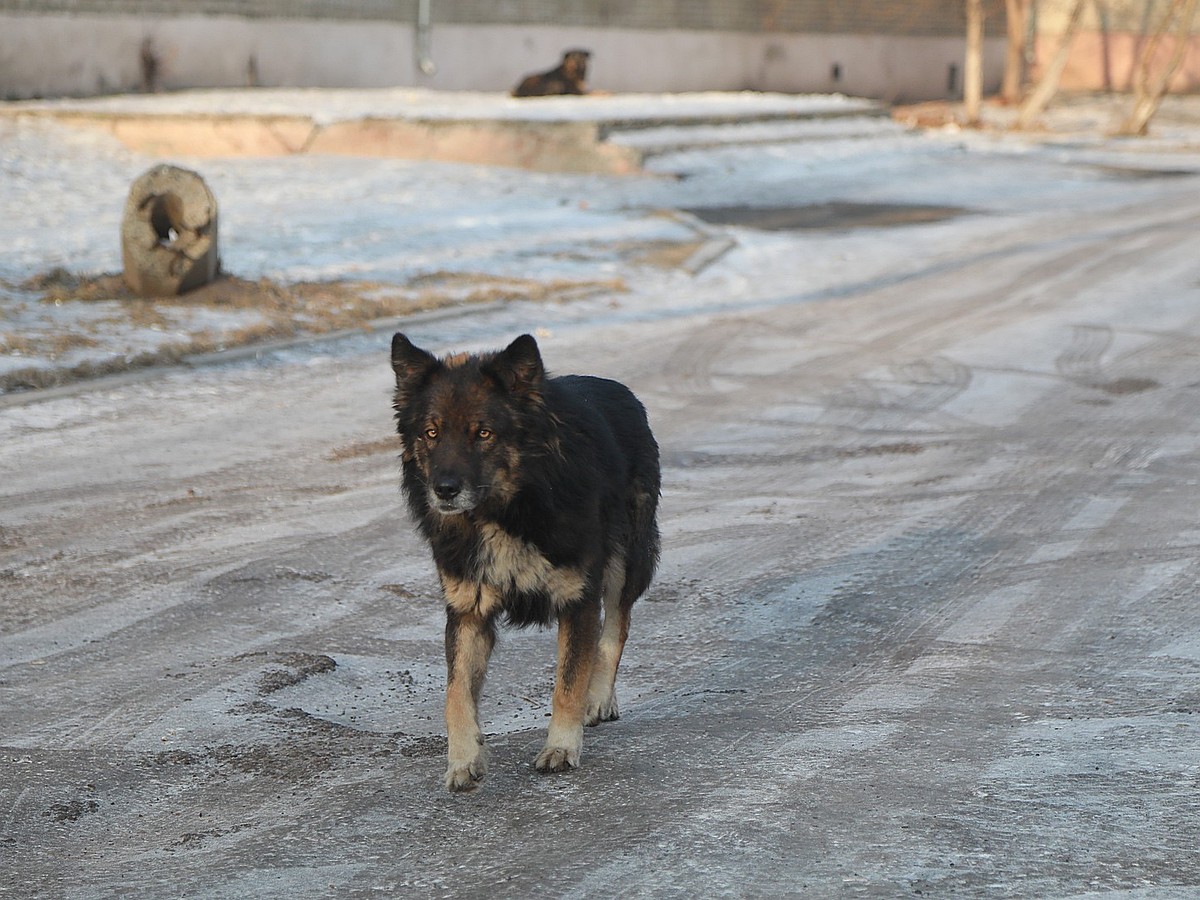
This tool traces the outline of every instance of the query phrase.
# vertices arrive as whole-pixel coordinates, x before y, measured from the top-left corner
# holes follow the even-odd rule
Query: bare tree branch
[[[1074,0],[1067,24],[1054,57],[1021,107],[1014,127],[1025,130],[1039,117],[1055,94],[1069,55],[1070,45],[1081,24],[1085,0]]]
[[[1028,0],[1005,0],[1007,40],[1005,65],[1002,82],[1001,95],[1005,102],[1015,104],[1020,98],[1025,76],[1026,24]]]
[[[1172,0],[1160,23],[1142,49],[1134,85],[1134,103],[1128,115],[1116,133],[1122,135],[1139,136],[1147,134],[1150,121],[1157,111],[1173,77],[1183,62],[1189,45],[1192,24],[1196,14],[1197,0]],[[1151,69],[1165,38],[1172,30],[1174,25],[1174,45],[1168,62],[1156,75],[1152,75]]]

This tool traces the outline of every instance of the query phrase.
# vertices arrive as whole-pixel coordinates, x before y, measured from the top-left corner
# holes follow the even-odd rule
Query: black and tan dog
[[[485,774],[486,762],[476,708],[500,617],[517,626],[558,624],[558,664],[547,740],[534,765],[545,773],[578,766],[584,726],[618,718],[615,677],[628,632],[631,606],[650,583],[660,554],[656,512],[660,489],[659,453],[642,405],[626,387],[614,381],[588,376],[547,377],[535,339],[523,334],[501,352],[436,358],[397,333],[392,341],[392,364],[396,378],[394,406],[402,445],[402,480],[409,508],[432,550],[446,602],[448,768],[444,780],[450,791],[470,790]]]
[[[512,92],[513,97],[530,97],[560,95],[581,95],[589,93],[586,84],[587,68],[590,55],[590,51],[579,49],[566,51],[559,66],[546,72],[530,75],[524,78]]]

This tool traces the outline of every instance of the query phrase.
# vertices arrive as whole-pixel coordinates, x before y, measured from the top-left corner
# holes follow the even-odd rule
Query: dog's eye
[[[425,437],[430,440],[434,440],[438,438],[439,433],[436,427],[430,427],[425,429],[424,434]]]
[[[487,428],[480,428],[477,432],[477,438],[481,440],[490,440],[493,436],[493,431]]]

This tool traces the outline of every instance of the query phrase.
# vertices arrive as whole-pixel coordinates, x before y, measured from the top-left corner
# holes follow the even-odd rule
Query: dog
[[[542,773],[565,771],[579,766],[584,727],[619,718],[615,679],[629,629],[631,607],[650,584],[659,559],[660,539],[656,519],[661,480],[658,448],[643,406],[626,386],[605,378],[574,375],[549,377],[534,337],[522,334],[502,351],[437,358],[397,332],[392,340],[391,359],[396,384],[393,404],[401,443],[402,486],[409,511],[431,548],[445,600],[447,681],[445,715],[448,738],[447,788],[454,792],[474,789],[486,773],[486,758],[476,710],[500,619],[516,626],[557,624],[558,659],[547,738],[534,766]]]
[[[557,95],[587,95],[586,76],[590,51],[575,48],[564,53],[562,61],[559,66],[546,72],[530,75],[524,78],[512,92],[513,97],[531,97]]]

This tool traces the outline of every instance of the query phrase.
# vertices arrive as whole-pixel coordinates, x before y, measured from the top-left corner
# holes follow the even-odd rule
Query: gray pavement
[[[441,611],[429,558],[401,512],[382,335],[104,387],[0,411],[0,895],[69,897],[500,896],[1190,897],[1200,892],[1200,606],[1197,595],[1200,488],[1200,177],[1138,178],[1064,204],[1014,203],[1003,214],[871,233],[747,233],[695,288],[725,299],[623,308],[588,301],[552,312],[516,305],[412,328],[415,339],[442,349],[495,345],[540,322],[548,366],[625,379],[646,401],[664,453],[663,567],[635,616],[619,683],[622,720],[587,731],[581,770],[543,778],[532,770],[548,711],[554,638],[538,631],[502,635],[482,705],[492,769],[477,793],[453,797],[443,790]],[[852,258],[818,296],[805,292],[805,274],[843,252]],[[1028,164],[1047,185],[1072,182],[1085,170],[1057,159]],[[760,271],[795,291],[740,289]]]

